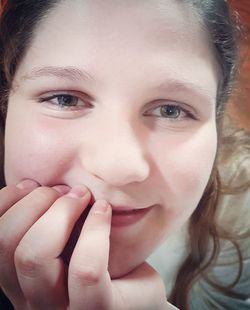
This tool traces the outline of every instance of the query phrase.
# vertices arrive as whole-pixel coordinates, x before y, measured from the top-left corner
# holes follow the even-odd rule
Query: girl
[[[170,306],[166,301],[163,283],[159,276],[144,260],[168,237],[180,235],[185,244],[183,253],[178,255],[175,274],[164,280],[170,283],[171,291],[167,294],[170,301],[181,309],[201,309],[199,298],[203,300],[203,309],[211,309],[204,292],[215,289],[220,299],[235,298],[236,302],[246,308],[249,295],[246,290],[236,292],[224,289],[228,282],[213,281],[211,271],[216,270],[215,259],[219,250],[217,215],[219,186],[217,164],[221,135],[222,113],[235,73],[237,56],[233,30],[225,1],[191,1],[155,0],[149,1],[38,0],[32,1],[6,1],[1,16],[1,99],[4,140],[4,183],[0,195],[0,282],[2,290],[16,309],[166,309]],[[245,254],[240,244],[238,248],[242,274],[246,275]],[[169,246],[165,256],[171,255],[172,250]],[[196,293],[203,286],[203,295]],[[235,283],[243,284],[239,276]],[[175,266],[170,262],[168,268]]]

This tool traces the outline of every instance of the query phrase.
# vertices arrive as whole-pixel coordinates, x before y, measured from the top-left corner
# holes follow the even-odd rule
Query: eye
[[[76,106],[78,103],[78,98],[76,96],[68,95],[57,95],[59,96],[52,98],[55,99],[56,99],[59,106],[62,107]]]
[[[195,118],[191,111],[188,110],[176,104],[163,104],[165,105],[161,105],[146,112],[145,116],[156,116],[156,117],[168,119],[172,120],[176,120],[191,119],[189,118],[195,119]]]
[[[55,94],[50,96],[41,98],[40,97],[39,102],[44,103],[48,103],[46,104],[52,105],[53,108],[61,110],[79,110],[84,108],[85,107],[89,106],[89,104],[84,101],[77,96],[69,94]]]
[[[180,116],[181,112],[181,111],[180,107],[172,105],[164,105],[159,107],[161,116],[164,117],[176,119]]]

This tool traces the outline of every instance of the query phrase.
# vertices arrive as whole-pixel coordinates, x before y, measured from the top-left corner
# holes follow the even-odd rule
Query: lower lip
[[[111,222],[112,228],[116,228],[129,226],[134,224],[138,222],[144,218],[147,214],[150,211],[151,207],[150,208],[140,209],[129,212],[114,212],[114,210],[112,214],[112,218]]]

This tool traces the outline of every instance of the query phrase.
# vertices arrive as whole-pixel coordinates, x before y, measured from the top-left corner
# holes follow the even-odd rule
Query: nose
[[[136,182],[141,182],[147,179],[150,171],[149,164],[146,158],[143,140],[137,137],[132,127],[127,123],[120,123],[116,121],[115,125],[106,122],[104,126],[99,125],[99,130],[96,129],[95,134],[91,135],[87,146],[84,142],[82,148],[81,163],[84,169],[89,173],[109,185],[119,187]]]

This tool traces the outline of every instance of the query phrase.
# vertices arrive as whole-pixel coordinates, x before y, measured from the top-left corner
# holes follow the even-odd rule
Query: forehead
[[[60,32],[61,35],[69,33],[74,34],[72,39],[80,36],[82,41],[85,38],[92,39],[98,39],[99,44],[104,43],[108,46],[108,43],[117,43],[124,44],[134,42],[136,45],[136,38],[139,44],[159,44],[169,43],[169,39],[174,38],[171,44],[176,44],[184,39],[192,39],[192,43],[208,44],[207,35],[202,29],[197,16],[197,12],[191,5],[187,5],[186,1],[174,0],[142,0],[132,1],[110,0],[106,1],[96,0],[65,0],[59,2],[46,18],[38,29],[36,35],[40,37],[45,36],[50,37],[54,36]],[[65,37],[66,41],[71,38]]]
[[[44,66],[73,66],[86,69],[101,79],[106,79],[109,73],[112,79],[115,73],[118,76],[125,73],[131,74],[131,67],[134,75],[141,79],[140,73],[146,74],[149,81],[162,73],[167,72],[169,76],[178,74],[184,78],[189,79],[190,72],[198,83],[203,76],[205,71],[209,71],[210,75],[216,76],[217,72],[215,57],[208,34],[201,25],[196,11],[186,4],[186,1],[161,0],[139,0],[135,1],[109,0],[105,1],[97,0],[65,0],[59,2],[42,21],[36,29],[31,45],[21,66],[25,71],[29,69]],[[206,85],[200,85],[203,89]]]

